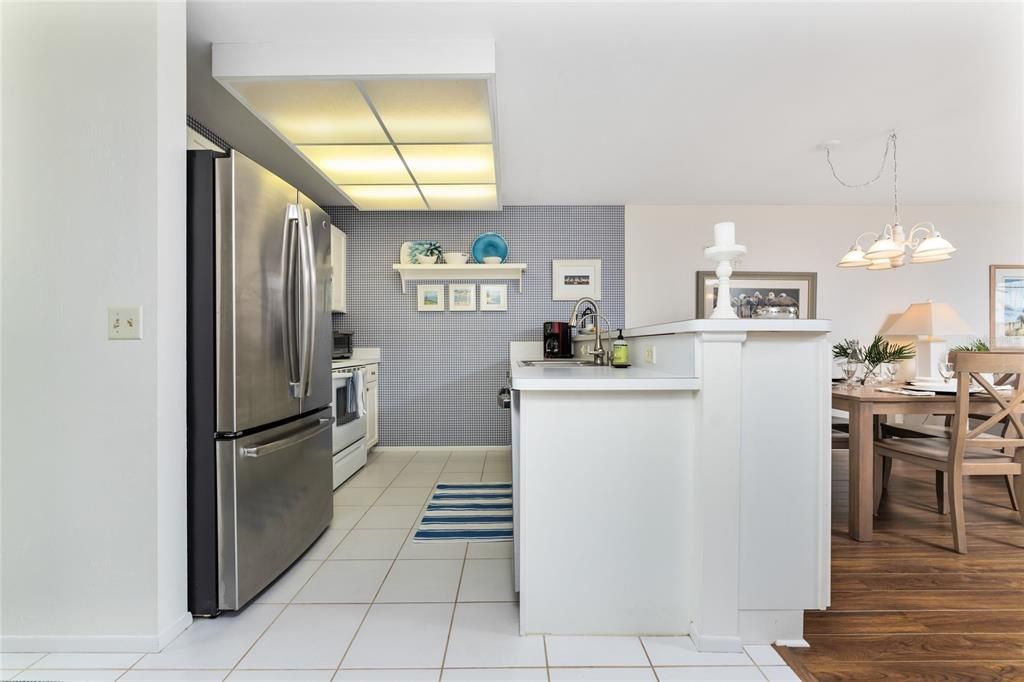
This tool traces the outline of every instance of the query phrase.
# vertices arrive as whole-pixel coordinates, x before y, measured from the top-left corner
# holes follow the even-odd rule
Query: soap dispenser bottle
[[[629,358],[628,343],[623,339],[622,329],[619,329],[617,339],[615,339],[612,345],[612,361],[611,363],[613,367],[630,367]]]

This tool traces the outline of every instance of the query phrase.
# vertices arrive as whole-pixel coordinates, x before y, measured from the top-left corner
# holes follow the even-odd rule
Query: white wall
[[[5,3],[2,30],[3,173],[2,322],[2,599],[1,645],[8,650],[152,650],[187,624],[185,581],[185,218],[183,125],[185,114],[185,5],[148,3]],[[106,339],[107,305],[142,305],[144,340],[112,342]]]
[[[863,269],[839,269],[834,266],[860,232],[877,231],[893,218],[889,206],[691,206],[627,206],[625,212],[626,323],[629,327],[694,317],[696,270],[713,270],[716,264],[703,259],[702,247],[713,242],[712,224],[726,219],[736,222],[737,240],[750,250],[736,270],[814,271],[818,273],[817,317],[834,320],[833,339],[856,337],[866,340],[879,331],[889,315],[901,313],[911,303],[930,299],[951,304],[982,338],[988,335],[988,264],[1024,262],[1024,227],[1020,205],[938,205],[901,207],[901,221],[907,226],[928,219],[959,249],[950,262],[909,266],[891,271],[869,272]]]

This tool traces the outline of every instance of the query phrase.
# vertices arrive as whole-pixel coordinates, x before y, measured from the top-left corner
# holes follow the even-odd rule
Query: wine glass
[[[855,377],[859,367],[859,363],[851,359],[847,359],[841,366],[841,370],[843,375],[845,384],[850,385]]]
[[[940,361],[938,364],[938,370],[940,375],[947,384],[951,380],[955,373],[953,363],[948,361]]]

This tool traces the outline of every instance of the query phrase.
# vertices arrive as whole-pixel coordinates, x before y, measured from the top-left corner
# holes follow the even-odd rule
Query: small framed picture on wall
[[[989,316],[990,348],[995,349],[1024,349],[1024,265],[991,265],[989,281],[990,287],[990,312]]]
[[[508,311],[507,293],[508,288],[506,284],[480,284],[480,311]]]
[[[590,259],[586,260],[552,260],[552,300],[559,301],[575,301],[582,297],[589,297],[595,300],[601,300],[601,259]]]
[[[454,312],[471,311],[476,311],[476,284],[451,284],[448,286],[449,294],[449,310]]]
[[[441,312],[445,311],[444,291],[444,285],[417,285],[417,310],[421,312]]]

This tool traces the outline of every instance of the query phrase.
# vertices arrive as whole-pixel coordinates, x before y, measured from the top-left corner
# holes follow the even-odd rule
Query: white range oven
[[[336,488],[365,464],[367,460],[367,385],[364,367],[359,366],[332,369],[332,413],[334,417],[334,423],[332,435],[333,447],[333,486]]]

